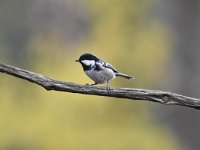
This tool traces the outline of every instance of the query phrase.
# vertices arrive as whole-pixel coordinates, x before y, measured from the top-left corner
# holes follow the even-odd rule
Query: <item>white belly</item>
[[[100,84],[105,83],[110,80],[114,78],[115,78],[115,74],[111,69],[107,69],[99,71],[97,71],[93,69],[87,71],[85,71],[86,75],[90,77],[94,82]]]

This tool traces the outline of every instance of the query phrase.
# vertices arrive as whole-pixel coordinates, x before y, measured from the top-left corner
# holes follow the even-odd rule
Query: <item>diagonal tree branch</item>
[[[41,86],[48,90],[62,91],[67,92],[85,94],[103,96],[113,97],[120,98],[125,98],[133,100],[143,100],[161,103],[161,104],[172,105],[179,105],[193,108],[198,109],[200,109],[200,99],[185,96],[170,92],[157,90],[136,89],[132,88],[112,88],[112,89],[108,91],[105,87],[101,87],[85,85],[76,84],[69,82],[65,82],[52,79],[46,76],[29,71],[25,70],[5,64],[1,63],[0,64],[0,72],[4,73],[32,82]]]

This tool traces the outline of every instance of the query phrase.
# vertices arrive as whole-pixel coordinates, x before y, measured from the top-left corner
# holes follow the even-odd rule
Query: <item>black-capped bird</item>
[[[88,53],[84,53],[86,54],[81,55],[79,59],[75,61],[82,63],[81,64],[82,66],[84,71],[88,77],[92,79],[94,82],[95,83],[90,85],[94,85],[107,83],[107,87],[108,91],[110,89],[109,84],[108,85],[109,80],[114,79],[116,77],[122,77],[126,79],[134,79],[134,77],[129,76],[125,74],[119,72],[110,64],[106,62],[92,54]]]

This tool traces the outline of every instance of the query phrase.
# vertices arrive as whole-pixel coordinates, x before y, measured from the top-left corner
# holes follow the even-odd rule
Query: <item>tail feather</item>
[[[135,78],[122,73],[116,73],[116,77],[122,77],[128,79],[135,79]]]

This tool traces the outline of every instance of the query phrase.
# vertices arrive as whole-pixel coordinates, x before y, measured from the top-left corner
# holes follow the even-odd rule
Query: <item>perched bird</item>
[[[110,88],[108,84],[109,80],[114,79],[116,77],[122,77],[128,79],[134,79],[134,78],[125,74],[119,72],[110,64],[106,62],[92,54],[88,53],[86,53],[80,56],[80,58],[75,62],[80,62],[86,75],[94,81],[94,82],[95,83],[90,85],[94,85],[106,83],[107,85],[107,89],[109,90]]]

